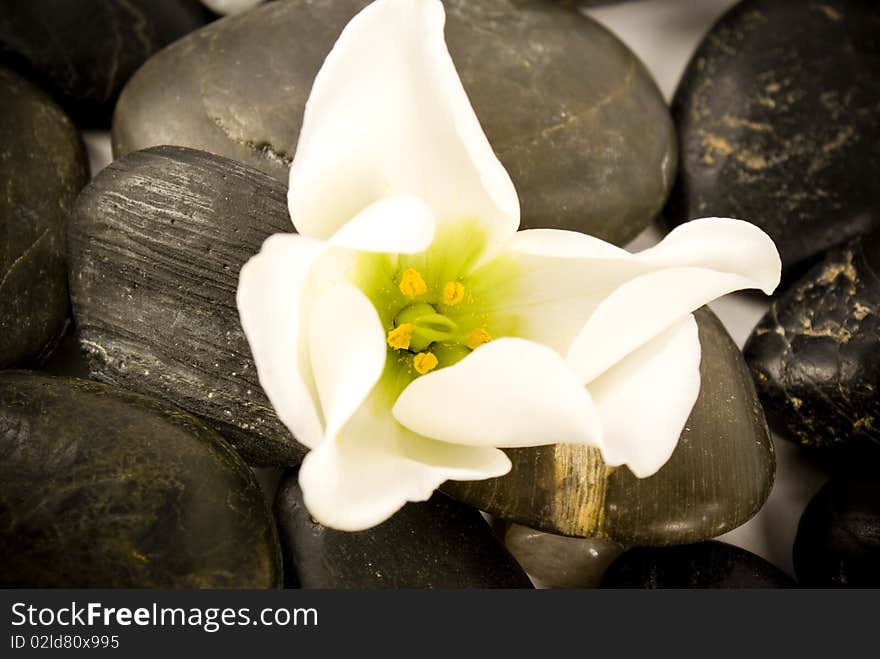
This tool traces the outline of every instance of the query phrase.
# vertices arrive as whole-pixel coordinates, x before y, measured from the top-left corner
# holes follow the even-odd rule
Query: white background
[[[642,60],[653,73],[665,97],[669,100],[692,53],[706,32],[718,17],[734,4],[736,0],[643,0],[615,5],[584,9],[584,13],[599,21],[619,36]],[[768,501],[760,513],[747,524],[723,536],[724,540],[748,549],[766,558],[791,574],[791,549],[799,518],[807,502],[825,480],[825,475],[804,459],[797,447],[783,440],[774,439],[777,452],[777,473],[775,485]],[[740,347],[766,309],[766,304],[744,296],[732,295],[717,301],[711,305]],[[90,131],[84,134],[94,175],[111,161],[109,137],[107,133]],[[651,226],[629,246],[633,251],[647,247],[657,242],[662,235],[658,226]]]

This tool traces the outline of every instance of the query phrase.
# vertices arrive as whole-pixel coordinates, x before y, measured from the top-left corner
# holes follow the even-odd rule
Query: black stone
[[[166,588],[275,587],[281,584],[280,548],[269,508],[251,471],[220,437],[189,415],[148,398],[92,382],[43,376],[22,372],[0,373],[0,587],[137,587]]]
[[[0,182],[4,188],[0,196],[0,368],[41,363],[51,353],[69,324],[69,306],[67,279],[64,257],[64,231],[75,197],[88,180],[88,166],[79,134],[69,119],[48,96],[31,83],[0,67]]]
[[[880,465],[880,301],[880,232],[876,232],[833,253],[812,268],[779,297],[754,331],[745,348],[745,354],[770,423],[780,434],[821,452],[820,457],[831,463],[863,462],[866,458]]]
[[[672,224],[707,215],[736,217],[756,223],[775,238],[786,272],[829,248],[880,225],[880,95],[880,5],[874,0],[829,0],[817,3],[794,0],[743,0],[717,22],[698,49],[682,78],[673,102],[673,113],[679,132],[681,162],[678,180],[664,214]]]
[[[71,293],[81,347],[87,352],[91,377],[171,402],[201,417],[224,436],[254,465],[297,465],[304,451],[277,417],[262,390],[241,325],[235,299],[240,267],[259,250],[268,235],[292,230],[284,186],[268,176],[228,159],[177,147],[162,147],[132,154],[111,164],[92,180],[77,201],[69,232]]]
[[[568,8],[547,1],[492,0],[447,0],[446,40],[463,83],[493,147],[519,191],[524,227],[554,227],[583,231],[621,245],[637,235],[660,211],[674,179],[677,157],[673,126],[665,101],[644,66],[622,42],[596,22]],[[121,96],[113,121],[113,149],[117,156],[155,145],[177,144],[234,158],[287,182],[289,166],[297,144],[304,105],[321,64],[347,21],[366,4],[365,0],[294,0],[272,3],[216,23],[185,38],[150,60],[132,79]]]
[[[795,582],[783,572],[759,556],[738,547],[717,541],[710,541],[689,545],[655,548],[637,548],[626,551],[613,562],[604,575],[600,586],[604,588],[656,589],[743,589],[758,588],[767,589],[796,587]]]
[[[802,515],[794,545],[793,557],[796,574],[801,585],[813,587],[880,587],[880,482],[873,473],[871,476],[855,478],[832,478],[812,499]]]
[[[391,518],[378,526],[362,532],[341,532],[320,525],[312,519],[304,505],[296,474],[292,471],[284,479],[277,494],[275,509],[284,554],[287,585],[308,588],[531,588],[531,582],[513,558],[496,538],[479,512],[437,493],[426,503],[408,503]]]
[[[92,124],[106,125],[122,86],[149,57],[168,44],[205,23],[209,16],[197,0],[4,0],[0,5],[0,60],[17,68],[41,82],[77,120]]]

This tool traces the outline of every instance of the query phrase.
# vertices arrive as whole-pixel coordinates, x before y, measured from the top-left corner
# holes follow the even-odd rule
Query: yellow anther
[[[390,347],[400,350],[404,350],[409,348],[412,338],[414,327],[411,323],[404,323],[388,333],[387,342]]]
[[[473,350],[491,341],[492,339],[491,335],[483,328],[476,328],[467,335],[465,342],[467,346]]]
[[[427,292],[427,285],[419,272],[411,268],[407,268],[402,274],[401,281],[399,285],[400,290],[407,298],[415,298]]]
[[[443,294],[443,303],[446,305],[451,306],[459,304],[464,299],[464,287],[462,283],[450,281],[444,285]]]
[[[420,374],[424,375],[434,369],[438,364],[438,359],[433,353],[428,352],[426,353],[419,353],[414,356],[413,365],[416,371]]]

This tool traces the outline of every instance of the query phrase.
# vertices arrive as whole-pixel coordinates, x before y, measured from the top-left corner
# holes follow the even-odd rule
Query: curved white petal
[[[781,259],[773,240],[762,230],[749,222],[725,218],[704,218],[685,223],[675,228],[658,245],[634,255],[641,263],[655,267],[694,267],[739,274],[749,280],[751,288],[758,288],[769,296],[779,284],[781,276]]]
[[[324,245],[294,234],[276,234],[265,241],[260,252],[249,260],[240,271],[237,293],[237,304],[242,325],[250,346],[261,385],[280,419],[291,431],[299,442],[309,447],[316,446],[323,437],[323,426],[318,407],[317,393],[314,388],[308,354],[305,348],[304,319],[305,299],[308,295],[306,284],[312,267],[324,250]]]
[[[217,14],[226,15],[238,14],[253,8],[261,4],[265,0],[202,0],[202,3]]]
[[[435,222],[433,211],[421,200],[414,196],[403,195],[386,197],[369,205],[340,228],[328,241],[333,245],[361,251],[410,254],[425,251],[434,238]]]
[[[585,382],[589,383],[623,358],[698,308],[719,297],[737,290],[755,288],[755,282],[742,275],[698,268],[687,267],[660,270],[639,276],[619,287],[598,306],[571,346],[566,360]]]
[[[350,21],[326,60],[315,81],[306,109],[296,154],[290,170],[289,207],[298,232],[319,239],[328,239],[362,210],[389,195],[411,195],[422,199],[433,211],[438,221],[476,219],[485,224],[492,243],[507,240],[519,224],[519,204],[513,184],[492,150],[465,93],[443,39],[444,13],[440,0],[376,0]]]
[[[519,338],[502,338],[483,345],[455,365],[435,371],[414,380],[399,396],[392,410],[394,417],[402,424],[420,435],[447,442],[477,446],[520,447],[566,442],[600,446],[602,439],[601,426],[590,395],[576,375],[556,352],[545,346]]]
[[[630,259],[634,256],[626,250],[593,236],[574,231],[551,229],[532,229],[517,232],[505,246],[506,251],[537,256],[564,258],[591,259]]]
[[[507,244],[497,262],[484,265],[483,275],[497,265],[514,276],[486,278],[494,282],[492,313],[503,318],[503,325],[516,328],[517,335],[548,345],[565,355],[587,383],[626,354],[715,297],[743,288],[758,288],[770,293],[778,284],[782,266],[775,246],[768,235],[750,223],[731,219],[711,218],[691,221],[673,231],[655,247],[634,255],[597,239],[570,232],[539,230],[521,232]]]
[[[602,452],[604,461],[610,466],[626,464],[637,477],[644,478],[656,473],[668,460],[673,452],[699,393],[701,348],[695,318],[690,315],[624,358],[588,386],[600,416],[604,433]]]
[[[387,352],[383,327],[376,311],[367,297],[354,286],[339,285],[328,289],[316,299],[311,309],[309,321],[309,350],[315,382],[325,421],[325,435],[332,439],[365,400],[383,372]]]
[[[306,506],[316,520],[329,527],[345,531],[359,531],[382,523],[408,501],[424,501],[446,480],[477,480],[504,475],[512,465],[503,452],[495,448],[450,445],[420,437],[402,427],[391,417],[387,403],[383,406],[369,399],[341,432],[338,439],[325,441],[307,455],[300,469],[299,478]]]

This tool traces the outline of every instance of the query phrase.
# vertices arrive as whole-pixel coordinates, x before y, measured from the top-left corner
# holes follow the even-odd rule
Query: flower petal
[[[358,289],[349,285],[337,285],[323,292],[315,301],[311,309],[309,321],[309,350],[315,382],[325,421],[325,435],[332,439],[365,400],[383,372],[387,353],[383,328],[376,311],[367,297]]]
[[[506,251],[545,257],[588,259],[631,259],[634,255],[621,248],[593,236],[574,231],[553,229],[531,229],[517,232],[505,246]]]
[[[657,472],[668,460],[673,452],[699,393],[701,348],[695,318],[689,315],[620,361],[588,386],[600,416],[604,433],[602,452],[604,461],[610,466],[626,464],[637,477],[644,478]]]
[[[567,359],[585,383],[589,383],[623,358],[698,308],[717,298],[737,290],[756,288],[756,282],[743,275],[692,267],[662,269],[639,276],[619,287],[598,306],[572,344]]]
[[[769,296],[777,288],[781,277],[781,259],[773,240],[763,231],[749,222],[725,218],[704,218],[682,224],[669,233],[659,244],[635,255],[640,262],[655,267],[694,267],[739,274],[749,280],[751,288],[760,289]]]
[[[440,221],[476,218],[485,223],[493,242],[504,241],[514,233],[519,223],[519,204],[513,184],[492,150],[467,97],[443,39],[444,11],[440,1],[376,0],[350,21],[326,60],[315,81],[306,109],[296,154],[290,172],[289,207],[298,232],[317,239],[330,239],[344,224],[373,203],[389,195],[412,195],[425,201]]]
[[[455,365],[432,372],[415,380],[401,393],[392,410],[397,421],[420,435],[447,442],[477,446],[520,447],[567,442],[599,446],[601,441],[601,426],[591,398],[582,383],[556,352],[545,346],[518,338],[502,338],[483,345]]]
[[[260,252],[245,264],[240,273],[237,294],[237,304],[243,329],[249,343],[261,385],[280,419],[291,431],[299,442],[308,447],[316,446],[323,437],[323,426],[318,408],[317,393],[313,386],[309,357],[304,348],[303,319],[304,299],[307,295],[306,283],[313,265],[324,250],[324,245],[294,234],[276,234],[265,241]]]
[[[387,197],[373,203],[361,211],[334,234],[329,242],[333,245],[361,251],[410,254],[425,251],[434,238],[435,221],[432,209],[416,197],[403,195]]]
[[[408,501],[425,501],[445,480],[477,480],[499,476],[508,472],[512,464],[503,452],[495,448],[451,445],[422,438],[402,427],[391,417],[387,403],[380,405],[373,396],[359,410],[342,431],[337,440],[327,440],[307,455],[300,470],[299,477],[306,506],[313,517],[325,526],[346,531],[363,530],[383,522]]]
[[[782,267],[774,243],[765,233],[750,223],[731,219],[711,218],[691,221],[675,229],[655,247],[634,255],[597,239],[571,232],[536,230],[520,232],[510,241],[496,262],[487,263],[473,278],[493,281],[493,290],[478,292],[493,299],[491,313],[502,325],[516,328],[516,335],[550,346],[567,357],[587,383],[618,360],[700,306],[721,295],[744,288],[758,288],[770,293],[778,283]],[[492,276],[491,268],[516,273],[507,277]],[[637,285],[633,281],[655,275]],[[621,298],[617,304],[609,301],[620,294]],[[678,269],[678,275],[661,273]]]

